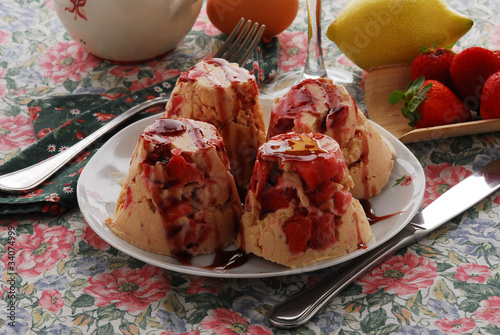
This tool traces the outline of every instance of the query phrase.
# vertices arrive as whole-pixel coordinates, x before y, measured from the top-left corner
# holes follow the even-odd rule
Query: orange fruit
[[[208,17],[214,26],[226,34],[230,34],[242,16],[246,19],[266,25],[264,37],[272,37],[277,35],[289,27],[297,15],[299,4],[299,0],[207,0],[206,7]]]

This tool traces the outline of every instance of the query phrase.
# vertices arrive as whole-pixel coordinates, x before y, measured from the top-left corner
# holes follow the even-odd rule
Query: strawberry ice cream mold
[[[245,201],[244,212],[238,236],[237,243],[243,250],[290,267],[297,267],[341,256],[365,246],[372,237],[371,229],[359,201],[353,198],[349,190],[353,184],[339,146],[337,142],[328,136],[317,133],[300,134],[288,133],[273,137],[259,149],[250,185],[250,189]]]

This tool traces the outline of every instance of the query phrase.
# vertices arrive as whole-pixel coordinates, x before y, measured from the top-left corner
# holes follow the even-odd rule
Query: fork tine
[[[231,47],[227,52],[226,59],[231,62],[236,62],[236,56],[240,50],[241,48],[245,47],[245,43],[246,39],[245,37],[249,36],[252,32],[253,31],[247,31],[249,30],[251,25],[251,21],[249,20],[241,30],[238,34],[238,36],[234,42],[232,43]]]
[[[231,61],[236,62],[241,64],[240,59],[243,55],[245,53],[245,49],[249,47],[252,43],[253,39],[253,37],[258,27],[258,23],[255,23],[251,29],[247,34],[245,31],[244,39],[237,46],[237,48],[231,58]],[[248,27],[249,26],[251,22],[249,20],[247,23]],[[243,32],[242,34],[239,35],[243,35]]]
[[[245,21],[246,20],[242,17],[238,23],[228,37],[221,47],[214,56],[214,57],[219,58],[221,58],[229,47],[238,36],[240,30]]]
[[[241,18],[237,25],[233,30],[226,41],[215,55],[216,58],[224,58],[231,62],[235,62],[242,66],[247,60],[251,54],[255,49],[261,38],[265,29],[265,25],[262,25],[259,30],[259,25],[256,21],[250,30],[250,28],[252,21],[248,20],[244,26],[245,19]]]
[[[266,27],[265,25],[261,25],[260,29],[258,31],[253,37],[253,39],[249,39],[249,44],[246,48],[246,52],[242,55],[238,61],[239,65],[245,64],[252,52],[254,51],[261,39],[263,34]],[[258,26],[256,22],[254,26],[256,30]],[[245,48],[242,48],[242,52]]]

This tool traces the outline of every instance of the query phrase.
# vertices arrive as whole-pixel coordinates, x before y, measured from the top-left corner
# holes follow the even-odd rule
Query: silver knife
[[[477,203],[500,188],[500,158],[480,169],[454,186],[421,211],[395,236],[383,244],[359,257],[343,268],[324,280],[292,296],[286,300],[274,306],[267,314],[268,319],[271,324],[280,328],[294,328],[302,325],[307,322],[345,288],[368,271],[399,249],[425,236],[443,224]]]

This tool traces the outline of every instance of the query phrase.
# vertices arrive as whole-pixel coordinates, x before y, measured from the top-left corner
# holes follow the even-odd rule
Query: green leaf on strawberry
[[[421,119],[421,116],[418,110],[418,108],[422,101],[426,98],[426,93],[432,88],[432,84],[423,85],[425,80],[424,76],[421,76],[414,80],[410,82],[407,87],[405,92],[398,90],[392,92],[389,97],[389,103],[393,105],[396,104],[402,100],[403,104],[401,111],[404,117],[410,119],[409,125],[414,127],[416,121]]]
[[[419,47],[419,50],[421,54],[426,53],[436,51],[434,50],[438,49],[437,44],[439,41],[440,40],[435,40],[430,48],[422,46]],[[440,49],[446,49],[451,50],[455,44],[455,42],[454,42],[449,45]]]
[[[410,82],[404,93],[396,91],[391,94],[388,101],[393,104],[403,101],[403,106],[401,109],[403,116],[410,120],[409,125],[415,128],[424,128],[451,124],[470,120],[471,114],[463,102],[446,86],[442,83],[436,80],[426,80],[421,76]]]

